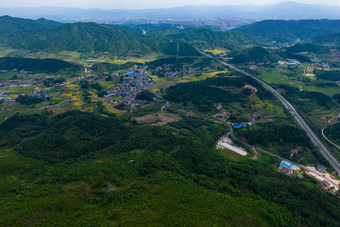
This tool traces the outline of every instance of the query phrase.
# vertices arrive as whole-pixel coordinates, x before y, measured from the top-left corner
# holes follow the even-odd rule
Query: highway
[[[234,66],[227,63],[221,60],[214,58],[214,59],[218,60],[220,63],[241,73],[254,79],[261,84],[278,98],[284,106],[291,114],[302,129],[306,131],[307,136],[311,139],[312,142],[317,148],[320,152],[331,165],[335,170],[340,177],[340,164],[339,162],[333,155],[322,143],[295,109],[282,95],[263,81],[252,75],[244,71],[239,69]],[[197,51],[201,53],[201,54],[207,57],[212,58],[213,58],[213,57],[199,50]]]

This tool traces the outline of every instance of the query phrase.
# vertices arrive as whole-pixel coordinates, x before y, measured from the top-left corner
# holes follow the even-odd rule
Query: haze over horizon
[[[281,3],[287,1],[281,0],[246,0],[241,3],[230,0],[179,0],[167,1],[145,0],[141,1],[131,0],[120,1],[116,0],[111,1],[107,0],[92,1],[88,0],[71,0],[73,1],[62,0],[50,2],[47,2],[43,0],[10,0],[12,1],[0,2],[0,8],[15,7],[71,7],[87,9],[91,8],[112,9],[145,9],[168,8],[184,6],[197,5],[241,5],[271,5]],[[334,0],[295,0],[294,2],[315,5],[319,5],[340,6],[340,1]]]

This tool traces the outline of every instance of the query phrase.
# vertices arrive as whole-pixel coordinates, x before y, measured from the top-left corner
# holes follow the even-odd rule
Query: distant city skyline
[[[0,8],[11,7],[67,7],[86,8],[119,9],[140,9],[163,8],[168,8],[180,6],[193,5],[247,5],[245,4],[254,5],[272,5],[286,1],[280,0],[245,0],[241,2],[236,1],[232,0],[172,0],[168,1],[150,0],[144,0],[140,1],[134,0],[123,0],[125,1],[117,0],[59,0],[55,1],[37,0],[12,0],[8,1],[0,0]],[[296,0],[295,2],[309,4],[316,4],[325,5],[340,6],[340,0]]]

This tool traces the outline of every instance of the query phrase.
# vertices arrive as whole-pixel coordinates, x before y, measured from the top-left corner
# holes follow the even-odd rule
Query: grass
[[[112,105],[111,105],[107,103],[103,103],[103,105],[107,110],[109,112],[115,114],[119,114],[122,113],[118,110],[113,108]]]
[[[313,183],[305,181],[300,181],[300,183],[309,187],[310,188],[314,189],[318,189],[318,187]]]
[[[94,111],[94,107],[93,106],[89,106],[83,109],[87,110],[92,113]]]
[[[122,97],[114,97],[113,100],[120,101],[124,100],[123,99]]]
[[[78,64],[82,63],[83,60],[81,54],[75,51],[64,51],[60,52],[53,53],[45,52],[39,52],[32,54],[31,55],[36,58],[54,58],[63,60]]]
[[[108,109],[107,108],[108,112],[115,114],[119,114],[122,113],[118,110],[109,108]]]
[[[289,83],[288,80],[287,76],[282,75],[278,73],[265,73],[258,76],[258,77],[268,83],[279,84],[290,85],[294,85],[293,83]]]
[[[111,82],[112,81],[101,81],[100,84],[101,85],[107,89],[110,89],[116,86],[116,84]]]
[[[58,98],[53,98],[49,101],[53,103],[59,104],[65,100],[66,99]]]
[[[77,107],[80,107],[84,105],[84,102],[82,101],[76,101],[78,102],[74,102],[73,105]]]
[[[18,87],[13,87],[9,88],[5,90],[2,91],[4,92],[17,92],[21,89]]]
[[[223,71],[217,71],[209,73],[207,73],[203,74],[209,77],[213,77],[218,74],[222,73],[226,73],[229,71],[225,70]]]
[[[253,109],[261,113],[264,117],[267,116],[268,116],[276,118],[286,118],[287,116],[284,111],[284,110],[281,105],[274,105],[271,101],[267,100],[261,101],[263,100],[257,99],[255,101],[255,105],[253,105]]]
[[[2,47],[1,45],[0,50],[0,57],[5,57],[10,53],[14,51],[15,50],[8,47]]]
[[[0,73],[0,80],[6,81],[7,80],[11,79],[13,76],[19,74],[16,72],[7,72],[5,73]]]
[[[264,72],[260,75],[257,77],[268,83],[273,84],[277,84],[290,85],[290,86],[310,91],[320,92],[330,96],[332,96],[337,93],[339,93],[339,88],[337,87],[317,87],[312,85],[308,85],[304,82],[299,79],[300,78],[308,78],[312,80],[315,80],[316,78],[312,76],[307,76],[302,74],[298,72],[294,73],[286,69],[286,66],[279,66],[274,69],[270,68],[263,68]],[[312,67],[302,64],[304,65],[299,66],[301,71],[301,69],[305,69],[307,68],[310,72],[311,68]],[[286,76],[287,74],[291,74],[293,73],[294,75],[290,76]]]
[[[214,54],[219,54],[227,52],[226,50],[220,49],[216,49],[210,50],[211,49],[206,49],[202,51],[207,52]]]
[[[80,93],[76,92],[77,93],[69,93],[63,94],[61,95],[72,99],[73,100],[80,100],[82,97]]]
[[[163,77],[159,77],[156,75],[149,75],[151,78],[155,80],[155,83],[164,82],[168,81],[166,80],[168,79]]]
[[[148,56],[144,56],[140,58],[128,57],[126,58],[114,59],[106,61],[106,62],[111,63],[118,64],[122,64],[128,62],[132,62],[145,63],[145,62],[157,60],[159,58],[163,56],[154,55],[150,55]]]
[[[222,156],[226,159],[232,160],[234,161],[238,161],[245,162],[249,161],[249,151],[248,154],[245,156],[243,156],[235,152],[228,149],[216,149],[216,152]]]
[[[10,94],[12,95],[8,95],[7,98],[15,99],[16,98],[20,95],[16,94]]]
[[[308,86],[302,85],[302,89],[310,91],[313,91],[323,93],[327,95],[332,96],[340,91],[339,87],[324,87]]]
[[[73,84],[67,84],[66,87],[71,88],[79,88],[79,85]]]

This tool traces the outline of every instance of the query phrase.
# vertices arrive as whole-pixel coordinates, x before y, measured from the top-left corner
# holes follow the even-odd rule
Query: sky
[[[242,5],[246,4],[257,5],[269,5],[278,3],[284,0],[245,0],[241,1],[229,0],[52,0],[0,0],[0,8],[9,7],[39,7],[43,6],[58,7],[65,7],[88,8],[118,9],[137,9],[160,8],[167,8],[186,5]],[[340,0],[295,0],[295,2],[305,3],[312,4],[322,4],[327,5],[340,6]]]

